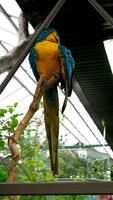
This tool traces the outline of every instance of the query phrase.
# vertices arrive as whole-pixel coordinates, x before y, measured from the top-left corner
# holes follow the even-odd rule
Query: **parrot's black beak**
[[[57,43],[60,43],[60,40],[58,36],[56,38]]]

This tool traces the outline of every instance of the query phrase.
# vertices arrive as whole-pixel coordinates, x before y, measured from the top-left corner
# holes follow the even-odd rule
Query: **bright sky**
[[[107,144],[106,140],[105,140],[85,109],[74,92],[73,92],[71,97],[70,99],[73,104],[74,104],[74,109],[73,106],[69,102],[65,111],[65,119],[60,113],[60,118],[63,119],[61,124],[60,122],[60,136],[63,135],[64,139],[65,141],[66,139],[66,145],[73,145],[79,142],[86,144],[103,144],[101,145]],[[3,92],[0,97],[0,107],[4,107],[9,105],[13,105],[13,103],[18,102],[19,102],[18,112],[22,113],[26,112],[32,100],[32,96],[35,90],[36,85],[33,80],[31,80],[22,68],[19,68],[19,69],[15,75],[15,76],[10,82],[6,88]],[[13,27],[3,14],[4,13],[0,12],[0,40],[2,43],[7,49],[9,51],[15,46],[17,45],[18,41],[18,34],[14,27]],[[18,17],[20,13],[20,9],[14,0],[0,0],[0,3],[7,12],[11,17],[11,18],[17,26],[18,28]],[[26,58],[24,62],[22,63],[22,67],[26,70],[29,75],[34,79],[34,77],[30,68],[29,65],[27,58]],[[97,150],[104,152],[108,152],[113,159],[113,153],[110,148],[111,147],[102,147]],[[60,109],[61,109],[63,102],[64,98],[63,94],[62,94],[59,89],[60,105]],[[0,45],[0,56],[1,56],[6,54],[6,50]],[[36,117],[42,118],[42,110],[41,110],[36,113]],[[3,73],[5,74],[0,75],[0,83],[1,83],[7,74],[8,73]],[[30,26],[30,31],[34,32],[33,31],[33,30]],[[112,49],[113,47],[113,41],[112,43]],[[42,128],[43,128],[44,131],[44,125]],[[23,87],[27,87],[26,89]],[[19,79],[19,83],[18,80],[17,79]],[[20,84],[21,81],[22,84]]]
[[[106,51],[109,61],[111,68],[113,74],[113,39],[110,40],[106,40],[104,43]]]

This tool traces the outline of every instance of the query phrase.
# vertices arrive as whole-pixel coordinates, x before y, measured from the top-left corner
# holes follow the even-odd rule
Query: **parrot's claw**
[[[47,83],[51,80],[55,80],[60,78],[60,74],[55,72],[51,75],[53,76],[48,80],[43,80],[43,84],[45,88],[45,89],[49,89],[51,86]],[[56,84],[56,81],[55,82]]]
[[[60,74],[56,72],[54,72],[53,75],[55,78],[59,78]]]
[[[47,80],[43,80],[43,84],[46,90],[47,89],[49,88],[48,83],[48,81]]]

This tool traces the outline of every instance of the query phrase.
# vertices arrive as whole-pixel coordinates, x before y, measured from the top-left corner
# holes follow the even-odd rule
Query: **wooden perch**
[[[38,108],[39,102],[42,96],[43,90],[43,84],[42,79],[40,79],[36,88],[36,89],[33,100],[26,114],[18,126],[14,133],[10,138],[9,136],[8,144],[12,155],[12,159],[9,163],[9,173],[8,182],[12,183],[13,181],[14,183],[16,172],[16,166],[18,162],[19,158],[19,152],[17,148],[16,144],[21,135],[24,131],[30,120],[31,119]]]
[[[12,156],[12,158],[9,162],[9,168],[8,172],[9,172],[8,178],[8,182],[11,183],[13,183],[15,180],[16,174],[16,170],[17,164],[19,160],[20,155],[16,144],[23,133],[29,122],[37,110],[38,110],[40,101],[43,94],[44,90],[53,86],[58,80],[60,76],[58,75],[60,74],[54,74],[46,83],[40,78],[37,85],[33,99],[32,103],[31,103],[27,112],[24,117],[21,121],[14,133],[10,138],[9,136],[8,142],[9,148],[11,152]],[[15,196],[9,196],[9,200],[15,200],[18,198]]]
[[[16,167],[19,160],[19,152],[16,145],[17,142],[23,133],[28,124],[30,120],[38,109],[41,97],[42,97],[45,87],[47,87],[49,88],[53,86],[58,81],[59,77],[58,73],[57,75],[55,74],[48,80],[46,84],[48,86],[45,86],[45,82],[40,78],[38,82],[38,84],[36,88],[32,103],[30,105],[28,110],[26,114],[18,126],[14,133],[11,137],[9,137],[8,143],[12,156],[12,158],[9,163],[9,173],[8,182],[12,183],[13,182],[14,182],[16,174]]]

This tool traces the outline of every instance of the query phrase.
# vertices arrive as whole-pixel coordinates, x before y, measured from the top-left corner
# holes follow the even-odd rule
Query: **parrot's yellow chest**
[[[53,74],[54,73],[61,73],[61,64],[58,48],[58,43],[49,41],[48,40],[44,40],[44,41],[37,43],[34,48],[35,48],[37,55],[36,66],[37,64],[37,70],[38,70],[41,77],[45,80],[50,78]]]

